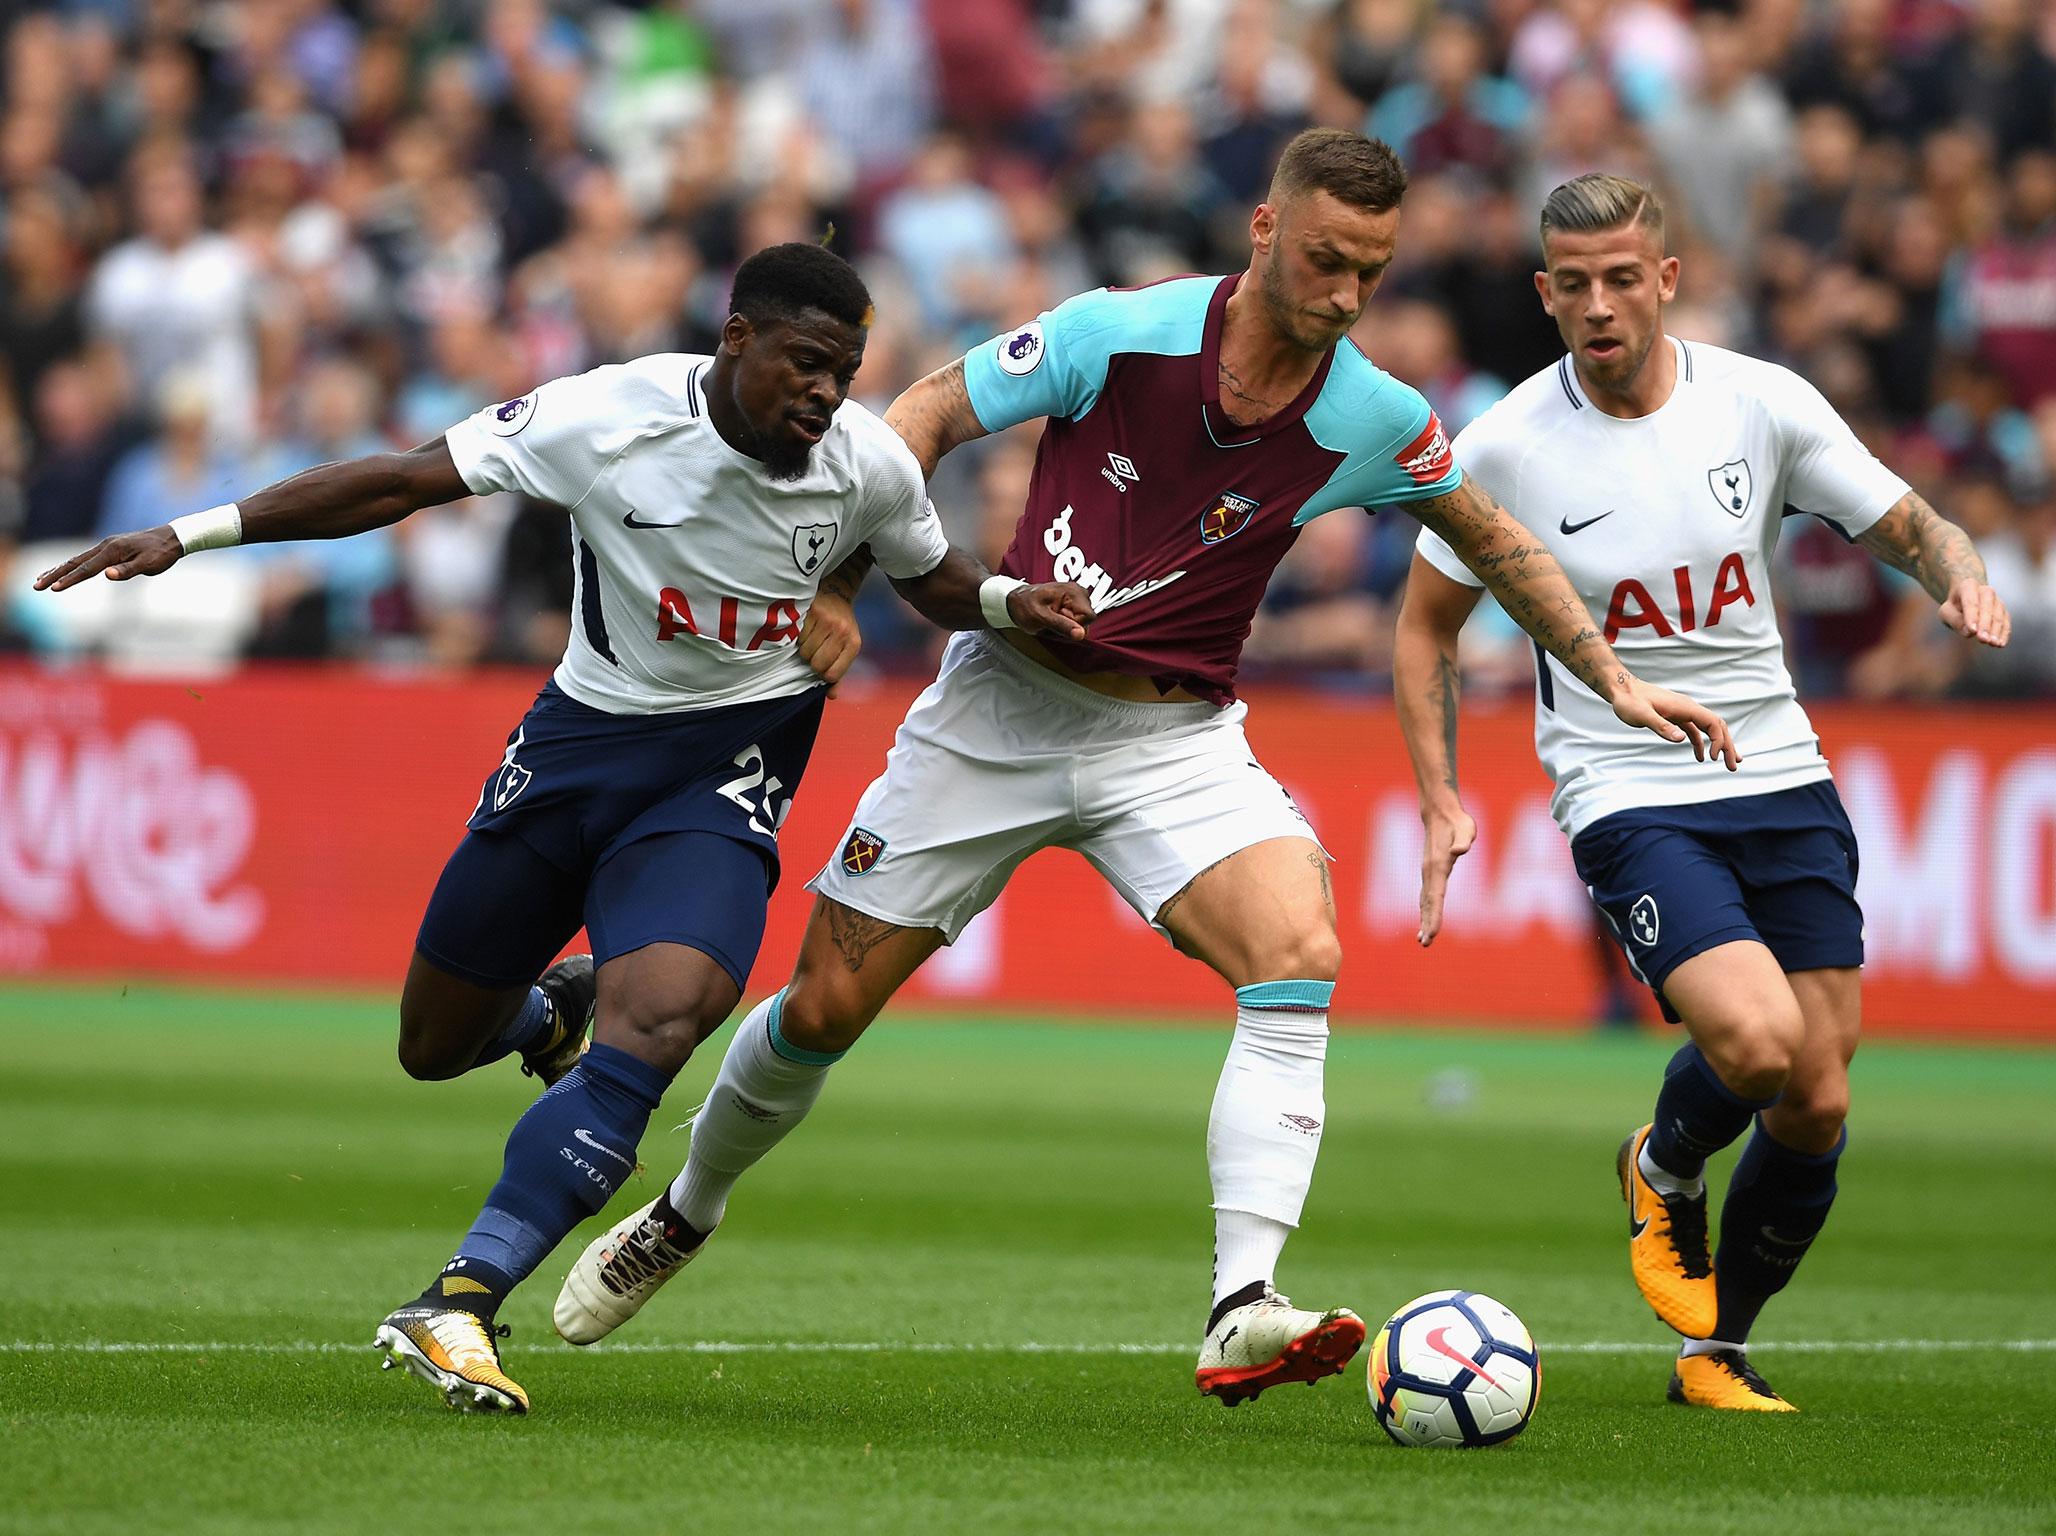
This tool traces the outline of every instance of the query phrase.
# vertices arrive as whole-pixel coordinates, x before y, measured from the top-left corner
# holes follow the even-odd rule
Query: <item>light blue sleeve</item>
[[[1321,446],[1345,455],[1326,485],[1304,504],[1294,520],[1299,524],[1340,507],[1374,508],[1432,498],[1456,490],[1463,481],[1447,433],[1422,394],[1376,368],[1346,343],[1319,398],[1305,419],[1309,432]]]
[[[1081,418],[1092,408],[1104,387],[1111,361],[1116,353],[1197,354],[1204,329],[1207,304],[1218,278],[1180,279],[1137,290],[1096,290],[1075,296],[1033,320],[973,348],[964,358],[966,390],[980,424],[992,433],[1037,417]]]

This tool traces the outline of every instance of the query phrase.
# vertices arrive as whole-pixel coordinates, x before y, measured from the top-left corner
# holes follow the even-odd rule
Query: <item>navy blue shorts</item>
[[[1853,829],[1830,780],[1788,790],[1698,804],[1631,810],[1608,816],[1582,830],[1572,842],[1573,861],[1639,977],[1654,989],[1668,1019],[1678,1021],[1661,989],[1681,963],[1720,944],[1743,939],[1762,942],[1786,972],[1859,966],[1863,960],[1863,917],[1855,896],[1859,856]]]
[[[550,683],[517,727],[431,897],[416,947],[439,970],[481,986],[503,988],[530,983],[583,924],[599,963],[654,942],[680,942],[708,954],[743,986],[761,942],[766,904],[779,876],[777,832],[809,759],[825,700],[824,691],[684,713],[616,716],[579,703]]]

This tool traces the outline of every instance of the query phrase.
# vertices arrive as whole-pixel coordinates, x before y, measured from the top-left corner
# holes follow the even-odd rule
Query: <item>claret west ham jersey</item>
[[[948,549],[913,455],[893,430],[855,401],[843,404],[801,476],[782,482],[722,439],[705,411],[706,355],[660,354],[546,383],[528,396],[486,408],[445,434],[456,468],[472,492],[517,491],[567,508],[572,519],[576,587],[571,638],[554,680],[578,702],[618,715],[690,710],[795,694],[820,684],[794,644],[821,579],[865,543],[886,575],[905,579],[934,569]]]
[[[1090,591],[1098,615],[1085,642],[1042,641],[1073,669],[1141,675],[1219,703],[1229,702],[1243,641],[1270,575],[1308,519],[1338,508],[1374,508],[1448,493],[1462,482],[1441,427],[1421,394],[1377,369],[1346,339],[1328,354],[1299,398],[1256,427],[1232,422],[1218,400],[1218,358],[1226,305],[1242,277],[1182,277],[1137,290],[1090,291],[971,351],[965,359],[966,388],[981,424],[993,432],[1034,417],[1047,417],[1026,506],[1001,571],[1031,582],[1078,581]]]
[[[1690,751],[1620,723],[1604,702],[1538,649],[1536,749],[1556,786],[1551,809],[1568,835],[1616,811],[1764,794],[1827,779],[1831,772],[1789,677],[1771,600],[1770,561],[1784,516],[1810,512],[1853,540],[1907,494],[1908,486],[1869,452],[1816,389],[1786,368],[1695,342],[1665,341],[1677,349],[1677,385],[1655,413],[1627,420],[1604,414],[1585,397],[1568,357],[1527,380],[1458,435],[1454,450],[1468,472],[1549,546],[1624,663],[1643,680],[1688,694],[1724,715],[1746,760],[1738,773],[1696,761]],[[1437,569],[1468,586],[1482,585],[1442,540],[1423,529],[1418,550]]]

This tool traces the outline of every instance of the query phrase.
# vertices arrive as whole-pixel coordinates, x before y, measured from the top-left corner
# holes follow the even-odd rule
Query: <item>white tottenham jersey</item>
[[[933,570],[948,548],[915,458],[892,428],[854,401],[841,406],[801,476],[781,482],[723,440],[706,413],[705,383],[710,357],[663,353],[546,383],[530,394],[483,410],[448,430],[445,438],[462,480],[476,494],[515,490],[570,511],[575,575],[571,638],[554,680],[573,699],[614,714],[691,710],[795,694],[819,683],[794,644],[822,578],[863,544],[888,576],[906,579]]]
[[[1811,512],[1853,539],[1877,521],[1909,488],[1867,450],[1814,387],[1784,367],[1701,344],[1670,341],[1677,351],[1677,383],[1669,400],[1649,416],[1624,420],[1603,413],[1584,394],[1568,357],[1528,379],[1461,433],[1453,446],[1458,463],[1550,548],[1625,664],[1643,680],[1687,694],[1725,716],[1745,760],[1739,772],[1697,762],[1689,748],[1621,724],[1604,702],[1538,648],[1536,751],[1555,785],[1551,811],[1568,835],[1624,809],[1696,803],[1779,791],[1829,777],[1829,768],[1785,666],[1770,590],[1770,562],[1784,515]],[[1416,547],[1439,571],[1468,586],[1483,585],[1442,539],[1424,529]]]

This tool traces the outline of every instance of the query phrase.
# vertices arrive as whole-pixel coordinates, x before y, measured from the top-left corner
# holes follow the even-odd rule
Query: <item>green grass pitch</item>
[[[1755,1358],[1803,1415],[1722,1417],[1666,1405],[1667,1338],[1628,1283],[1611,1157],[1651,1100],[1664,1040],[1386,1032],[1339,1035],[1328,1072],[1330,1123],[1305,1229],[1288,1249],[1280,1283],[1303,1301],[1352,1304],[1372,1322],[1423,1290],[1462,1284],[1511,1304],[1538,1336],[1546,1382],[1533,1426],[1510,1446],[1477,1454],[1400,1450],[1370,1418],[1361,1371],[1229,1411],[1196,1396],[1190,1378],[1210,1255],[1202,1134],[1226,1028],[887,1019],[849,1058],[809,1124],[749,1178],[709,1253],[610,1344],[579,1352],[554,1340],[547,1309],[578,1236],[509,1304],[508,1366],[536,1403],[525,1421],[458,1417],[414,1379],[378,1370],[368,1344],[375,1322],[435,1273],[496,1174],[503,1133],[534,1086],[505,1064],[453,1084],[412,1084],[394,1065],[384,999],[13,986],[0,1003],[0,1532],[704,1531],[959,1532],[1446,1531],[1832,1533],[2056,1530],[2055,1053],[1870,1045],[1858,1059],[1851,1149],[1833,1222],[1797,1283],[1767,1314]],[[622,1199],[646,1200],[684,1152],[678,1124],[711,1077],[725,1033],[686,1070],[643,1144],[648,1171]]]

